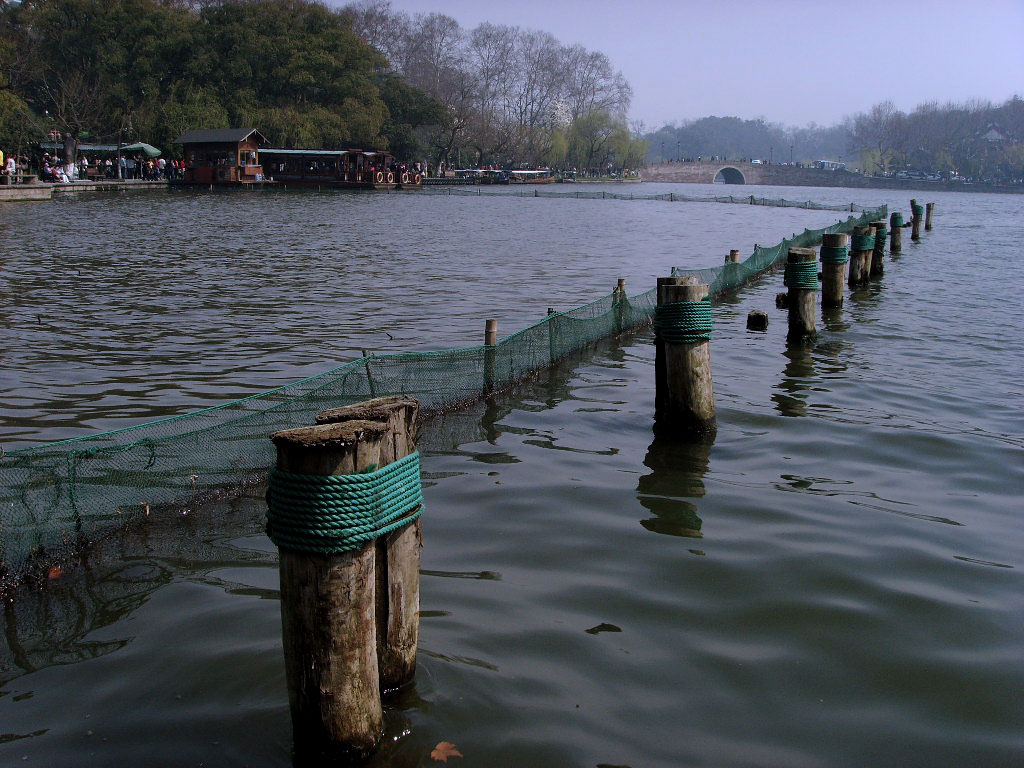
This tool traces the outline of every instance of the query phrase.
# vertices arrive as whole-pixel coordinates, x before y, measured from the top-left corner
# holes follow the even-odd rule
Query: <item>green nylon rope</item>
[[[876,229],[874,250],[884,250],[889,231],[885,228]]]
[[[853,234],[851,238],[851,250],[856,251],[864,251],[873,250],[875,246],[875,236],[868,234]]]
[[[913,214],[916,216],[923,215],[925,212],[925,206],[918,204],[913,205]]]
[[[848,246],[828,246],[822,245],[820,251],[820,262],[823,264],[842,264],[849,262],[849,250]]]
[[[710,298],[697,301],[685,301],[659,305],[655,309],[654,327],[657,339],[670,343],[695,343],[710,340],[713,327],[713,319]]]
[[[267,534],[279,548],[329,554],[353,550],[421,516],[423,501],[420,474],[419,452],[414,453],[375,471],[339,476],[306,475],[275,469],[271,471],[268,492]]]
[[[894,213],[892,218],[891,225],[894,227],[902,227],[905,222],[902,213]]]
[[[807,261],[805,262],[786,262],[784,277],[784,285],[794,290],[818,290],[818,261]]]

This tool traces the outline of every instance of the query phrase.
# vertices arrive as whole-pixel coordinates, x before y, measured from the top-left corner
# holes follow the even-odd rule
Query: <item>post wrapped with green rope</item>
[[[785,282],[789,290],[788,341],[798,341],[816,335],[816,304],[818,284],[818,269],[817,254],[813,248],[790,248],[787,255]]]
[[[400,525],[375,540],[378,587],[375,597],[377,608],[378,662],[381,688],[384,692],[395,690],[412,681],[415,674],[419,632],[420,590],[420,558],[423,541],[421,519],[417,510],[413,510]],[[382,465],[400,464],[416,451],[420,403],[414,398],[403,396],[389,396],[319,412],[316,416],[317,424],[328,424],[359,420],[387,422],[390,431],[389,438],[382,445],[379,459]]]
[[[654,327],[656,337],[663,341],[676,344],[693,343],[710,340],[713,327],[712,307],[709,297],[696,301],[682,301],[658,305],[655,312]]]
[[[875,240],[870,263],[870,276],[881,276],[884,272],[884,258],[886,242],[888,234],[886,223],[883,219],[871,223],[875,230],[874,238]]]
[[[828,233],[823,235],[822,245],[820,249],[821,275],[821,299],[823,307],[842,307],[847,264],[849,260],[848,235],[840,233]]]
[[[382,574],[378,571],[376,540],[399,525],[406,526],[422,508],[417,454],[393,462],[395,434],[387,420],[357,419],[275,432],[270,436],[278,452],[268,497],[269,534],[282,545],[279,552],[283,646],[296,754],[309,759],[331,760],[365,756],[378,745],[383,729],[378,648],[381,636],[380,605],[375,598]]]
[[[273,469],[270,474],[268,492],[267,534],[280,549],[327,554],[334,554],[354,550],[418,518],[421,514],[423,501],[420,476],[419,452],[380,468],[345,476],[308,475]]]
[[[889,224],[889,246],[891,254],[897,254],[901,252],[902,248],[902,231],[905,224],[903,214],[899,212],[894,212],[890,215]]]
[[[913,198],[911,201],[912,225],[912,231],[911,238],[913,242],[918,242],[920,238],[921,226],[923,222],[924,211],[924,207],[916,202]]]
[[[659,284],[659,303],[656,309],[655,326],[657,340],[664,350],[664,393],[656,393],[656,430],[661,431],[696,433],[710,433],[716,429],[709,340],[712,328],[712,312],[708,285],[699,284],[697,277],[681,277],[678,284]],[[656,379],[656,387],[662,385],[661,381]]]

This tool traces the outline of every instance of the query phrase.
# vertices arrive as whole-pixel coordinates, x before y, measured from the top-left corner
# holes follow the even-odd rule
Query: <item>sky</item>
[[[629,118],[643,121],[648,130],[709,115],[760,118],[787,126],[832,125],[888,99],[907,112],[925,101],[958,102],[978,98],[1000,103],[1024,91],[1024,0],[717,0],[405,0],[391,0],[392,8],[413,14],[437,12],[452,16],[468,31],[483,21],[548,31],[565,44],[576,44],[605,53],[635,91]]]

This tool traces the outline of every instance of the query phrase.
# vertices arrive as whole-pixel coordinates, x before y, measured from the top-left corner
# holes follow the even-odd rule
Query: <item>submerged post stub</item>
[[[376,636],[380,687],[383,692],[393,691],[411,682],[415,676],[419,631],[420,586],[419,569],[423,538],[421,517],[416,518],[375,539],[375,600]],[[381,445],[379,461],[382,468],[404,459],[415,453],[420,406],[417,399],[401,396],[379,398],[321,412],[316,417],[317,424],[335,424],[363,420],[387,423],[388,433]]]
[[[841,307],[843,303],[846,278],[846,272],[849,261],[848,235],[841,233],[836,234],[824,234],[820,254],[822,280],[821,289],[821,299],[823,307]]]
[[[683,284],[666,284],[659,287],[659,301],[655,318],[655,331],[664,348],[664,393],[660,398],[656,397],[656,408],[660,399],[662,410],[656,412],[658,431],[676,431],[686,433],[707,433],[716,429],[716,419],[711,368],[710,341],[712,326],[712,314],[708,286],[698,284],[696,277],[686,277]]]
[[[818,256],[813,248],[794,248],[788,250],[785,277],[785,281],[789,291],[789,307],[787,340],[791,342],[800,341],[814,337],[816,333],[816,304],[818,288]]]
[[[889,231],[890,253],[895,254],[900,253],[902,249],[902,230],[904,226],[904,218],[902,212],[894,212],[890,215],[889,226]]]
[[[361,420],[287,430],[270,435],[278,452],[268,491],[268,534],[279,548],[283,647],[296,754],[363,757],[375,748],[383,732],[375,617],[375,547],[373,542],[337,534],[335,522],[318,504],[302,509],[303,487],[308,483],[315,495],[318,482],[326,487],[337,478],[358,477],[377,468],[389,428],[386,422]]]

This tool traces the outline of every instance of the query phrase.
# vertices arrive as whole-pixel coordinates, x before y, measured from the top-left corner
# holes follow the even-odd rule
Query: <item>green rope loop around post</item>
[[[849,248],[846,246],[830,246],[822,245],[820,251],[820,262],[823,264],[842,264],[849,262]]]
[[[851,250],[856,251],[866,251],[873,250],[875,246],[875,236],[870,234],[853,234],[851,238]]]
[[[654,327],[657,339],[669,343],[695,343],[710,340],[713,327],[712,309],[709,297],[698,301],[685,301],[659,305],[655,309]]]
[[[925,211],[925,207],[920,204],[914,204],[912,211],[915,216],[924,215]]]
[[[884,228],[876,229],[874,250],[884,250],[888,235],[888,229]]]
[[[313,553],[332,554],[353,550],[412,521],[421,515],[423,502],[418,451],[375,471],[339,476],[307,475],[272,469],[267,494],[267,534],[279,548]]]
[[[894,227],[902,227],[905,222],[902,213],[894,213],[892,218],[891,225]]]
[[[819,265],[817,261],[808,261],[804,262],[786,262],[784,277],[784,285],[793,290],[818,290],[818,273]]]

